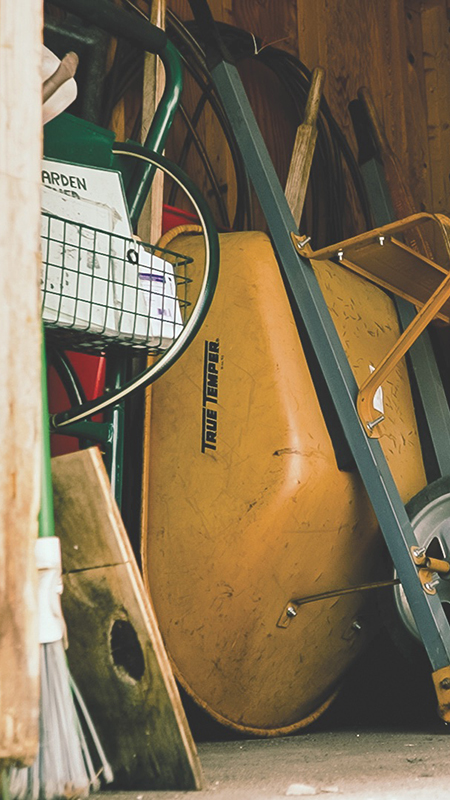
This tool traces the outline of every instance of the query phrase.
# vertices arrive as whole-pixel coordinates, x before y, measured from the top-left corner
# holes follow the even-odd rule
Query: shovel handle
[[[302,215],[317,136],[317,120],[325,76],[325,70],[319,66],[313,70],[303,123],[298,127],[285,188],[285,195],[297,226],[299,227]]]

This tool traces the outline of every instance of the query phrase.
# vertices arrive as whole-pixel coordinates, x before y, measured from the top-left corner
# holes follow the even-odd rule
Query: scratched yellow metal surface
[[[370,592],[301,605],[285,627],[276,625],[290,600],[386,577],[383,548],[374,515],[357,472],[339,471],[270,242],[264,233],[228,233],[221,236],[221,272],[216,296],[200,334],[179,362],[153,388],[151,428],[150,483],[144,489],[144,502],[148,504],[150,526],[143,536],[143,561],[147,584],[175,673],[188,692],[217,719],[237,729],[261,735],[278,735],[306,725],[329,704],[346,670],[372,635]],[[362,381],[399,333],[392,301],[376,287],[328,262],[317,267],[317,276],[358,381]],[[387,421],[381,442],[405,502],[426,484],[406,371],[402,364],[383,391]],[[198,257],[199,239],[180,236],[170,248]]]

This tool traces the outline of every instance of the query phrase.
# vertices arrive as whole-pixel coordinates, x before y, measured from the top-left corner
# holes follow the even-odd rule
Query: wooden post
[[[41,417],[40,384],[40,306],[39,302],[40,248],[40,172],[42,116],[41,42],[42,8],[35,0],[0,0],[0,196],[2,200],[0,219],[0,288],[1,304],[0,391],[0,427],[2,438],[0,462],[0,616],[1,622],[0,675],[0,768],[11,762],[28,764],[33,760],[38,744],[39,645],[37,639],[36,594],[37,579],[34,556],[34,546],[37,535],[40,486],[40,439]]]
[[[152,54],[147,53],[145,57],[143,89],[142,124],[141,137],[144,142],[156,109],[164,89],[164,69],[159,58]],[[164,181],[162,172],[158,170],[154,178],[151,193],[148,197],[139,221],[138,230],[140,236],[143,240],[155,245],[161,236],[162,224],[162,214]],[[152,390],[150,385],[146,390],[145,399],[143,441],[142,494],[141,511],[141,535],[146,537],[148,529],[148,509],[147,488],[149,484],[149,464],[150,430]],[[152,0],[150,21],[160,27],[165,28],[166,0]],[[147,360],[147,367],[152,364],[155,357],[149,356]]]
[[[142,126],[141,133],[143,142],[149,130],[156,109],[163,93],[165,80],[164,69],[160,60],[157,56],[147,53],[145,57],[144,68],[142,113]],[[141,238],[145,241],[155,245],[161,234],[162,211],[163,197],[163,176],[160,170],[155,177],[151,192],[141,215],[138,232]],[[153,0],[151,11],[150,21],[161,28],[165,28],[166,0]]]

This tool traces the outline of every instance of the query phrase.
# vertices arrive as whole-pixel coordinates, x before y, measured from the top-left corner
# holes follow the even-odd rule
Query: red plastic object
[[[88,400],[99,396],[104,392],[106,362],[104,356],[95,356],[82,353],[66,352],[68,357],[82,385]],[[48,383],[49,409],[50,413],[57,413],[70,407],[69,399],[63,385],[54,368],[50,366],[48,370]],[[78,438],[57,434],[52,434],[51,439],[51,455],[55,456],[79,450]],[[101,420],[101,415],[92,418],[97,421]]]
[[[199,224],[199,219],[196,214],[174,207],[164,204],[163,206],[162,229],[162,235],[172,228],[184,224]]]

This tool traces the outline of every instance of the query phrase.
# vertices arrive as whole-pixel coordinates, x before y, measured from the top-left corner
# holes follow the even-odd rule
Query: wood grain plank
[[[448,210],[450,189],[449,174],[450,166],[450,56],[447,16],[444,1],[424,9],[421,15],[424,53],[423,57],[427,104],[428,140],[430,155],[430,171],[431,202],[434,211],[444,213]]]
[[[409,90],[409,102],[405,105],[406,122],[410,140],[414,138],[415,146],[410,149],[408,173],[404,175],[413,198],[415,211],[424,210],[433,211],[431,199],[429,176],[429,170],[430,158],[427,125],[427,111],[426,90],[423,54],[422,20],[420,11],[415,0],[409,0],[405,4],[406,30],[406,73]]]
[[[294,55],[298,55],[297,23],[297,0],[285,0],[281,2],[275,3],[270,0],[233,0],[231,7],[231,12],[233,19],[233,24],[243,29],[253,33],[262,40],[262,46],[273,44],[277,48],[288,51]]]
[[[68,657],[71,670],[89,709],[114,772],[116,786],[125,789],[196,789],[202,785],[201,769],[151,605],[148,599],[116,504],[98,450],[93,448],[52,459],[52,466],[55,495],[55,515],[56,529],[62,543],[64,578],[63,609],[68,628],[69,644]]]
[[[0,768],[10,761],[27,764],[33,761],[38,743],[39,652],[36,609],[37,574],[34,555],[40,494],[41,430],[40,354],[41,336],[39,283],[40,273],[40,173],[42,118],[41,49],[42,10],[33,0],[0,0],[0,195],[2,199],[2,212],[0,216],[0,276],[2,345],[0,349],[0,425],[2,433],[0,481],[0,617],[1,621],[0,682]]]

